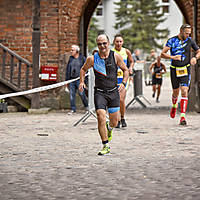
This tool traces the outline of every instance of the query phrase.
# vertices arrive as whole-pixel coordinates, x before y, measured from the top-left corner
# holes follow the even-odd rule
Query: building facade
[[[103,31],[108,34],[111,40],[112,41],[113,41],[114,35],[118,33],[119,31],[114,28],[115,23],[116,21],[115,12],[117,8],[116,2],[120,2],[122,0],[102,0],[96,9],[93,15],[98,21],[97,25],[100,30]],[[177,27],[180,27],[183,22],[183,16],[177,5],[174,0],[158,0],[158,4],[162,7],[161,8],[160,12],[163,12],[166,19],[163,23],[159,25],[159,28],[164,29],[164,28],[168,28],[169,32],[169,37],[176,35],[179,31]]]

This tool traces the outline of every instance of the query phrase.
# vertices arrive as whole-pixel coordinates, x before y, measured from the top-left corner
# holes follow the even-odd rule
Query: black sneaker
[[[153,99],[155,96],[155,91],[152,95]]]
[[[127,125],[125,119],[121,119],[122,128],[123,127],[127,127]]]
[[[118,123],[116,127],[114,128],[120,128],[120,121],[118,121]]]

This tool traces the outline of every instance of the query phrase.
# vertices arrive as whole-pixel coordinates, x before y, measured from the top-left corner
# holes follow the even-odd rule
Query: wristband
[[[122,81],[122,83],[126,88],[126,83]]]

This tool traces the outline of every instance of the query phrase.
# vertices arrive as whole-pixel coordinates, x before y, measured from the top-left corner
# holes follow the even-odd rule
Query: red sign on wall
[[[41,65],[41,72],[40,76],[41,80],[52,81],[57,81],[57,73],[58,67],[52,66],[43,65],[42,67]]]

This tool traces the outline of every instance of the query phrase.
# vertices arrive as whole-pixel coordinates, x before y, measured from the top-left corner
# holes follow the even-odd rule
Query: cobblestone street
[[[97,153],[102,147],[98,133],[96,119],[92,116],[74,128],[73,124],[83,116],[83,111],[73,115],[68,115],[64,112],[51,112],[47,114],[40,114],[31,115],[27,113],[1,113],[0,148],[0,200],[56,200],[60,199],[73,200],[91,199],[100,200],[132,200],[136,199],[141,200],[199,200],[200,194],[200,137],[199,114],[190,112],[187,116],[188,126],[184,127],[177,125],[179,121],[179,116],[172,121],[169,117],[169,111],[164,110],[134,109],[128,109],[127,118],[128,127],[125,129],[115,129],[112,143],[111,144],[111,154],[106,156],[98,156]]]

